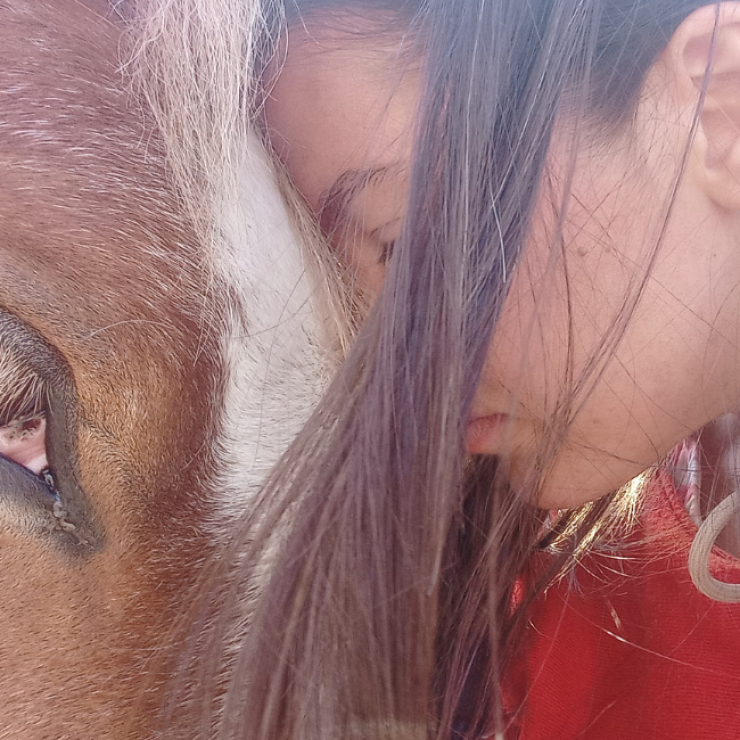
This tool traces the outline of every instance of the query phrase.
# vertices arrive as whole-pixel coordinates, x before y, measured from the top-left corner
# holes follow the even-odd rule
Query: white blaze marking
[[[225,420],[222,440],[224,469],[218,484],[224,494],[225,515],[233,516],[241,513],[247,500],[257,492],[265,477],[303,425],[322,394],[330,371],[327,353],[322,347],[322,332],[316,310],[316,288],[310,285],[298,236],[290,221],[268,157],[256,136],[252,136],[241,172],[239,194],[226,209],[223,220],[225,253],[217,256],[217,266],[241,303],[241,316],[237,310],[229,319],[231,334],[226,338],[225,348],[230,374],[225,396]]]

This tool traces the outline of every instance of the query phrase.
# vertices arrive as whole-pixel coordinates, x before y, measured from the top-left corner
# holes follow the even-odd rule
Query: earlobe
[[[740,2],[723,2],[718,5],[705,6],[688,16],[673,35],[663,55],[664,62],[671,67],[679,95],[701,103],[693,146],[694,162],[698,169],[699,181],[707,196],[718,206],[724,209],[740,211]]]
[[[707,193],[717,205],[727,210],[740,211],[740,141],[735,141],[724,153],[722,160],[712,167],[706,167],[706,181]]]

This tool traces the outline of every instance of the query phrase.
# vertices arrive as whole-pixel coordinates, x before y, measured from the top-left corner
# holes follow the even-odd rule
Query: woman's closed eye
[[[386,265],[389,260],[391,259],[396,242],[396,238],[392,240],[381,244],[380,254],[377,261],[377,264],[382,265]]]
[[[369,247],[373,249],[376,255],[376,261],[378,265],[386,265],[392,257],[395,246],[400,234],[402,226],[402,219],[397,217],[368,232],[369,238]]]

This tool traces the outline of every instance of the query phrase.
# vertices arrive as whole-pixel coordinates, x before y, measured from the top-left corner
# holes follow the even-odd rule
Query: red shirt
[[[593,552],[577,566],[573,575],[552,586],[535,601],[520,648],[505,681],[505,702],[513,720],[506,740],[702,740],[740,740],[740,605],[713,602],[695,589],[687,568],[688,553],[696,528],[677,498],[669,474],[660,472],[651,486],[639,526],[621,551]],[[740,582],[740,561],[715,547],[710,565],[713,575],[723,581]]]

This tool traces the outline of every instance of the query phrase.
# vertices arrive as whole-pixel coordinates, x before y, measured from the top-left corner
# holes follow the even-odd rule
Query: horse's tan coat
[[[194,573],[208,554],[214,462],[211,453],[222,386],[219,290],[196,239],[176,213],[176,200],[168,186],[157,136],[125,92],[118,66],[120,30],[109,9],[91,0],[0,0],[0,346],[21,343],[41,364],[54,357],[49,384],[67,384],[67,401],[49,409],[67,446],[50,450],[51,465],[68,469],[59,491],[79,485],[78,532],[88,528],[94,536],[75,549],[60,544],[58,533],[15,530],[12,518],[0,525],[0,738],[19,740],[77,740],[153,736],[155,709],[161,702],[161,683],[149,669],[167,670],[156,650],[182,606]],[[14,392],[0,380],[0,395]]]

